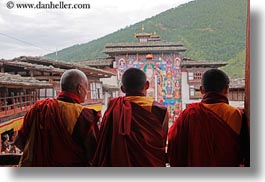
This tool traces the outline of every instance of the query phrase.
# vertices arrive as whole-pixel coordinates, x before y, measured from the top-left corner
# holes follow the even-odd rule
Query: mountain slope
[[[58,55],[57,59],[68,61],[78,61],[108,56],[102,52],[106,43],[127,42],[135,42],[134,33],[141,32],[141,27],[144,23],[145,28],[145,32],[155,32],[160,36],[162,40],[173,41],[181,41],[188,50],[183,55],[194,59],[220,61],[226,61],[231,59],[238,55],[246,46],[245,42],[246,32],[247,0],[196,0],[164,12],[143,21],[122,29],[103,37],[84,44],[74,46],[58,51]],[[55,53],[52,53],[45,56],[51,58],[55,58]]]
[[[243,78],[245,73],[245,64],[246,54],[246,50],[244,49],[233,58],[229,60],[228,61],[228,65],[221,67],[221,70],[225,71],[229,76],[231,78]]]

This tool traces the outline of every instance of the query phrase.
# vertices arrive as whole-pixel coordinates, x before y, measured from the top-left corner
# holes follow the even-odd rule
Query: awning
[[[85,108],[93,109],[97,111],[101,111],[102,109],[102,104],[95,104],[91,105],[84,105]]]
[[[12,129],[14,129],[14,131],[15,131],[19,130],[23,123],[23,118],[25,117],[21,116],[23,117],[20,117],[6,121],[4,121],[4,122],[0,124],[0,133],[2,133],[6,131],[8,131]],[[102,109],[102,104],[94,104],[92,105],[85,105],[84,107],[86,108],[93,109],[97,111],[101,111]]]
[[[14,131],[15,131],[19,130],[23,123],[23,118],[25,117],[21,116],[23,117],[20,117],[6,121],[0,124],[0,133],[2,133],[6,131],[8,131],[12,129],[14,129]]]

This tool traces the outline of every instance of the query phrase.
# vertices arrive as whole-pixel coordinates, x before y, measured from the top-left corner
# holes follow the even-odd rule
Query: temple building
[[[182,68],[182,108],[184,109],[190,104],[194,102],[198,102],[202,99],[202,95],[200,92],[200,88],[202,76],[204,72],[210,69],[222,67],[228,64],[225,62],[212,62],[201,60],[193,60],[185,58],[183,58],[181,66]],[[229,103],[234,106],[243,108],[244,104],[244,79],[232,79],[231,78],[229,88],[230,86],[229,93]]]
[[[113,43],[106,44],[104,52],[110,56],[113,60],[113,67],[116,68],[117,73],[118,87],[120,86],[122,74],[129,68],[134,67],[142,70],[145,72],[150,83],[150,86],[147,92],[147,96],[153,98],[166,106],[171,115],[178,115],[181,110],[181,63],[182,59],[180,54],[187,50],[181,43],[175,42],[168,42],[160,40],[160,37],[155,33],[147,33],[142,29],[143,32],[134,35],[140,41],[133,43],[119,43],[111,44]]]
[[[155,33],[148,33],[144,32],[144,28],[142,28],[142,32],[134,35],[138,40],[138,42],[128,43],[107,43],[105,46],[104,53],[109,54],[108,58],[84,61],[79,63],[82,64],[103,69],[115,69],[117,76],[112,76],[112,82],[117,81],[117,86],[112,86],[115,93],[120,87],[122,74],[128,69],[132,67],[140,69],[145,72],[150,83],[150,87],[147,91],[147,96],[152,98],[166,106],[169,112],[171,121],[178,117],[179,113],[189,105],[190,103],[199,101],[202,97],[199,91],[199,88],[202,74],[210,68],[218,68],[226,65],[226,62],[218,62],[195,60],[183,57],[183,53],[187,50],[180,42],[172,42],[164,41]],[[233,93],[240,96],[232,101],[232,105],[239,106],[243,106],[244,94],[244,86],[243,82],[237,82],[237,84],[232,84],[230,90],[230,94]],[[119,91],[118,95],[123,95],[120,90]],[[106,83],[110,83],[109,79]],[[110,94],[108,98],[112,98]],[[117,96],[117,93],[112,95]]]

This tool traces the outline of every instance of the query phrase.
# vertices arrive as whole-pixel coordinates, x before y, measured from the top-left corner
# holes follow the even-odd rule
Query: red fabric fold
[[[225,95],[218,92],[207,92],[206,95],[205,93],[201,102],[204,103],[208,104],[219,103],[226,103],[228,104],[229,102],[227,96],[225,96]]]
[[[130,134],[132,115],[132,110],[130,102],[126,99],[125,98],[121,98],[114,101],[116,102],[112,104],[113,113],[115,113],[113,116],[113,121],[117,121],[118,129],[120,135],[128,135]],[[118,106],[120,107],[117,107]]]
[[[169,131],[168,138],[168,158],[171,166],[179,167],[196,166],[226,166],[224,167],[233,166],[239,166],[241,160],[240,142],[240,138],[221,118],[211,111],[204,107],[202,103],[191,104],[186,110],[184,110],[178,118],[173,124]]]
[[[66,129],[63,123],[60,113],[59,105],[57,99],[44,99],[46,100],[41,100],[36,103],[32,110],[28,112],[24,119],[25,124],[33,123],[30,130],[29,139],[25,147],[23,157],[25,160],[21,161],[22,166],[50,166],[48,167],[57,166],[86,166],[86,161],[83,149],[73,141],[70,134]],[[27,144],[33,146],[32,151],[30,151],[31,147],[27,148]],[[23,133],[23,129],[21,132]]]
[[[81,102],[78,96],[73,93],[74,92],[65,91],[61,91],[58,95],[57,99],[66,101],[70,102],[69,101],[74,103],[78,103],[80,104]]]
[[[159,121],[155,115],[136,104],[129,101],[124,97],[112,99],[107,110],[104,115],[100,132],[97,149],[93,161],[93,166],[114,166],[118,167],[127,166],[165,166],[165,147],[161,121]]]

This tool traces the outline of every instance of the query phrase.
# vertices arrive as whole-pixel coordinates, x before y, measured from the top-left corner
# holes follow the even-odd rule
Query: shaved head
[[[62,92],[63,91],[66,91],[74,93],[75,95],[79,97],[80,101],[80,102],[84,102],[87,94],[88,81],[86,76],[82,71],[75,69],[71,69],[66,71],[65,71],[61,77],[60,83]]]
[[[136,68],[131,68],[127,70],[126,70],[123,75],[122,78],[122,84],[126,92],[131,91],[140,91],[144,89],[146,82],[146,77],[145,73],[141,70]]]
[[[79,84],[85,83],[87,82],[87,78],[85,74],[81,71],[77,69],[71,69],[66,71],[65,71],[61,77],[60,83],[62,92],[63,91],[76,91],[77,88]]]
[[[204,73],[202,77],[202,81],[201,83],[203,88],[205,92],[213,92],[211,91],[219,92],[224,90],[229,84],[229,79],[227,75],[223,71],[216,69],[210,69]]]

